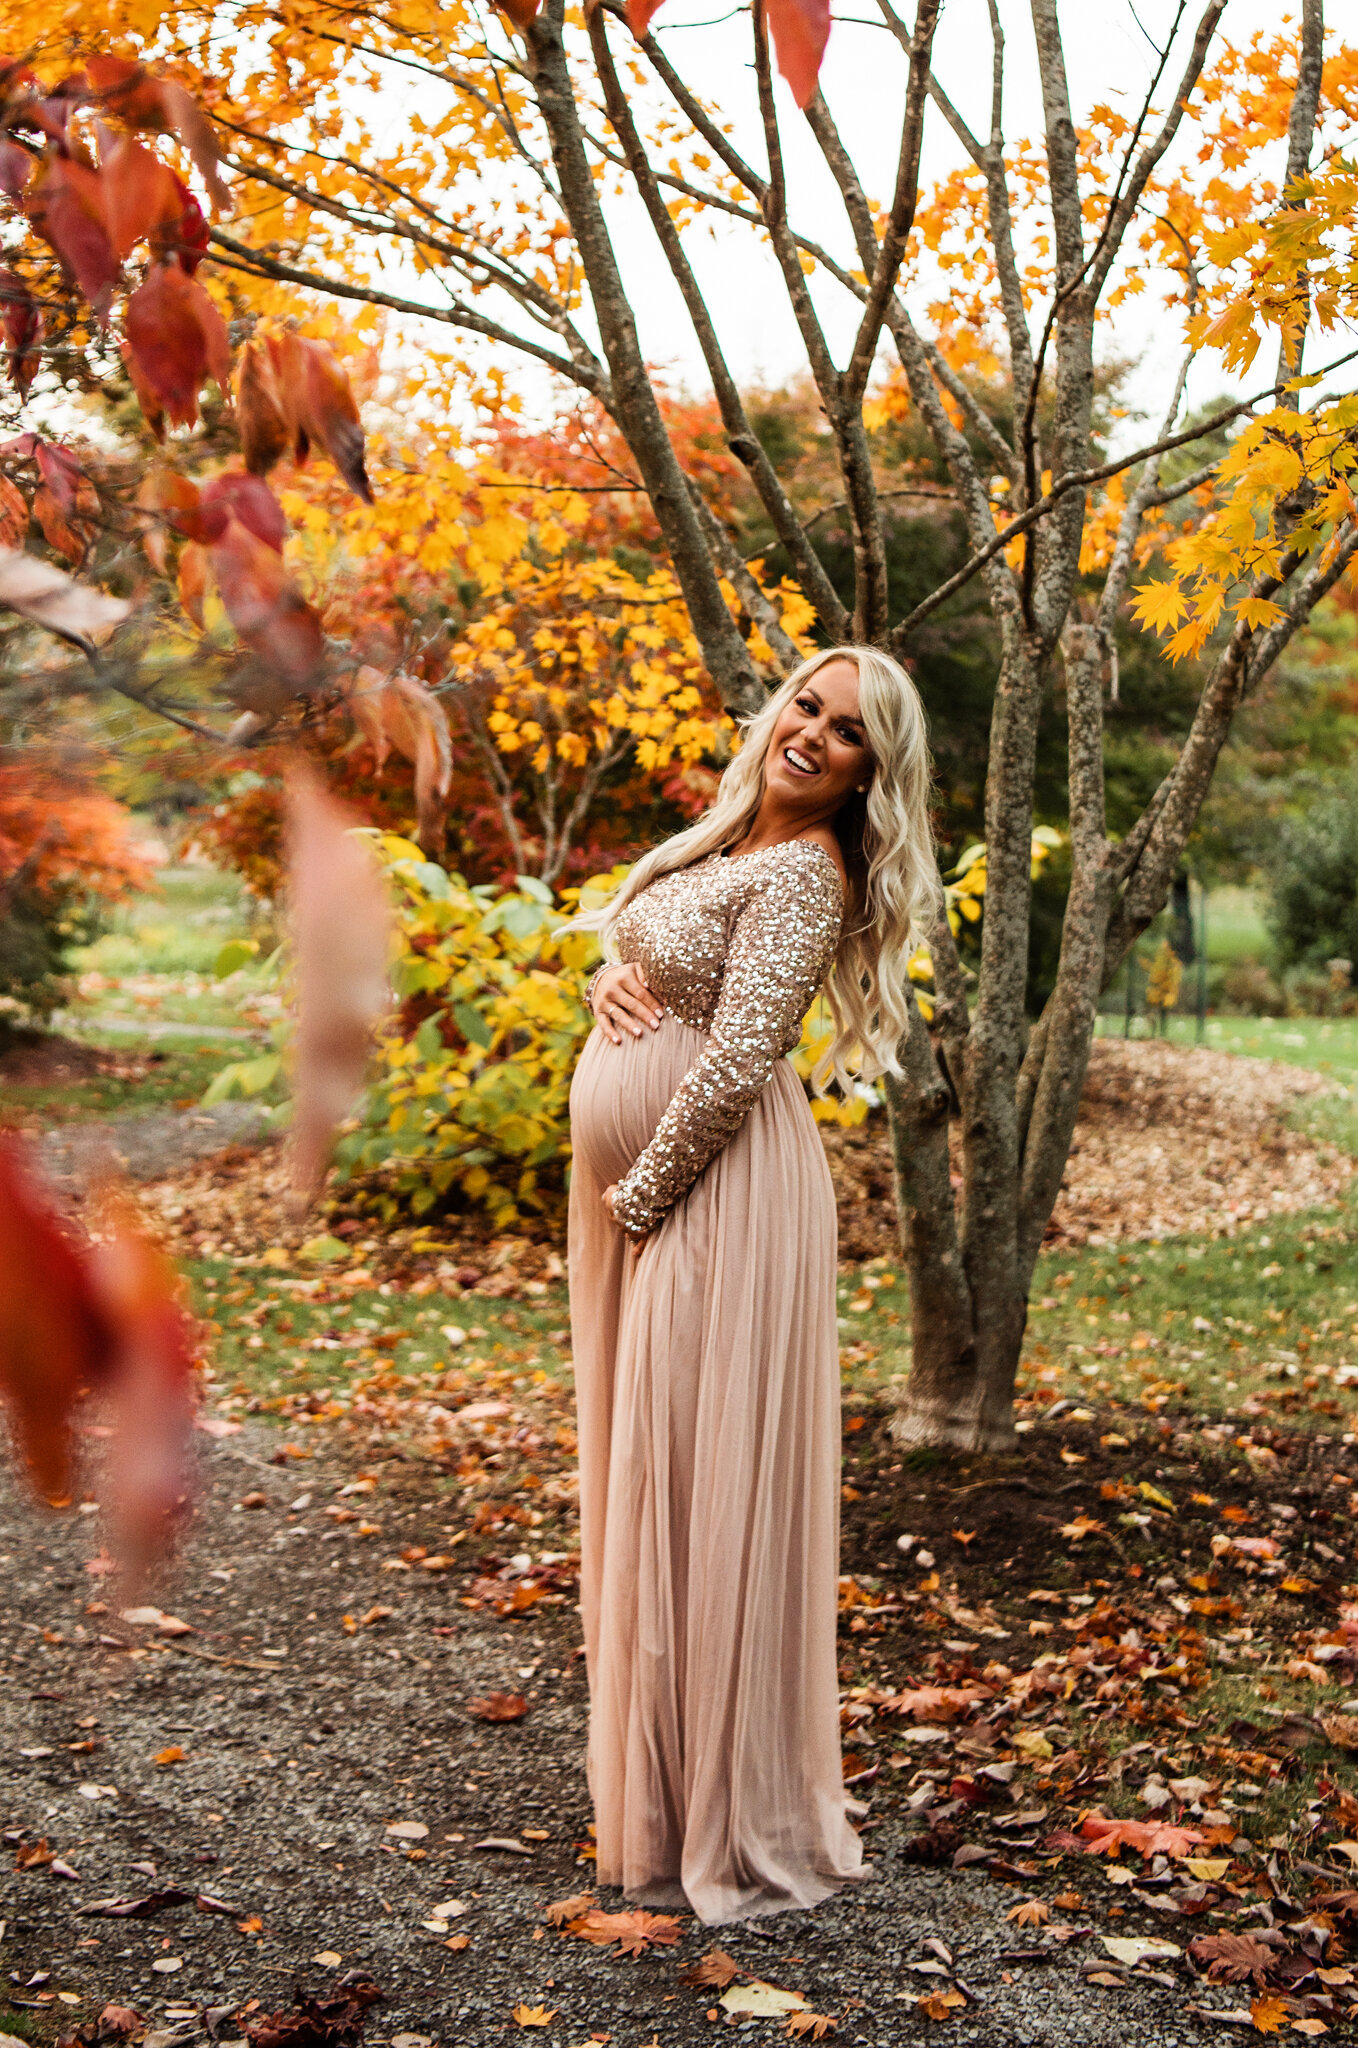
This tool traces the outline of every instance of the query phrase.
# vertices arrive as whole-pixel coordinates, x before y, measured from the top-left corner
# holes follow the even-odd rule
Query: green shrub
[[[1358,960],[1358,804],[1351,793],[1336,791],[1319,798],[1305,814],[1284,821],[1271,862],[1271,897],[1268,922],[1282,966],[1325,970],[1332,959]]]

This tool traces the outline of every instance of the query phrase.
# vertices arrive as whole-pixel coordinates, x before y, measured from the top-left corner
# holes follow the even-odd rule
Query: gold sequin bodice
[[[631,1236],[645,1236],[739,1128],[768,1082],[776,1062],[798,1043],[803,1018],[835,957],[843,910],[843,888],[832,856],[811,840],[795,840],[732,859],[716,854],[655,881],[627,907],[616,929],[618,958],[641,965],[653,992],[679,1020],[710,1035],[708,1047],[684,1076],[650,1143],[618,1186],[613,1213]]]

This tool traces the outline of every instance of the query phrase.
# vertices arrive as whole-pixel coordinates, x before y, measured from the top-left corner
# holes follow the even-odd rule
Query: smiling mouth
[[[789,746],[784,751],[784,759],[798,774],[815,775],[820,772],[817,766],[810,758],[793,747]]]

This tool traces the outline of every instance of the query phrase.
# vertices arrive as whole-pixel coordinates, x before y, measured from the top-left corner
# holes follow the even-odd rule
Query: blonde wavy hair
[[[856,666],[859,682],[859,715],[874,765],[867,793],[852,793],[833,820],[848,878],[844,923],[825,991],[836,1034],[813,1079],[822,1088],[832,1074],[842,1088],[899,1069],[895,1052],[911,1015],[907,962],[941,910],[942,896],[930,819],[931,763],[924,710],[917,688],[900,664],[877,649],[848,645],[821,651],[797,667],[760,711],[743,723],[741,746],[723,773],[713,803],[690,827],[643,855],[606,908],[573,921],[599,933],[606,959],[615,957],[614,933],[627,906],[655,880],[745,839],[765,796],[765,762],[781,712],[820,670],[841,659]]]

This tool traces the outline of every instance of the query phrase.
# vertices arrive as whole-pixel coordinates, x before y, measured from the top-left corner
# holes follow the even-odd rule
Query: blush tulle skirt
[[[643,1905],[685,1908],[712,1924],[814,1903],[865,1871],[859,1839],[847,1817],[839,1748],[836,1649],[840,1443],[834,1198],[823,1152],[799,1079],[784,1061],[743,1126],[634,1258],[599,1200],[646,1146],[678,1084],[707,1039],[668,1013],[655,1032],[615,1047],[596,1029],[583,1051],[571,1092],[570,1294],[579,1424],[583,1616],[590,1689],[589,1781],[596,1814],[597,1877]]]

